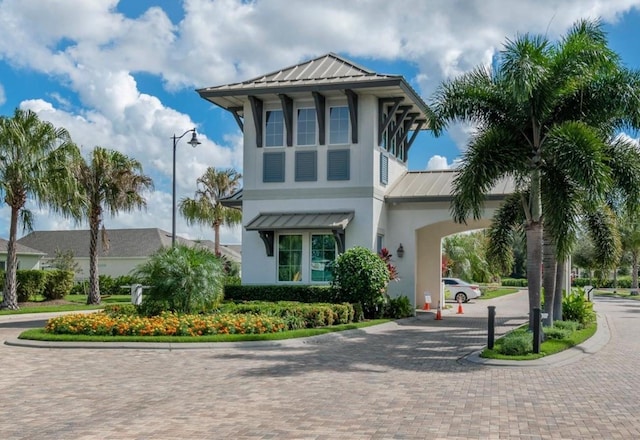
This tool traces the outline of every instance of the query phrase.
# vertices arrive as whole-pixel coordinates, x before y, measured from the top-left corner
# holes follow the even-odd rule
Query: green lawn
[[[0,315],[24,314],[29,313],[44,313],[68,311],[94,310],[103,308],[105,304],[126,303],[130,303],[131,299],[131,295],[117,295],[105,296],[101,298],[102,305],[94,305],[90,306],[86,304],[87,297],[83,295],[67,295],[64,299],[68,304],[61,304],[57,302],[53,302],[47,301],[42,298],[36,298],[36,301],[31,302],[27,305],[21,305],[19,310],[0,310]]]
[[[499,288],[481,286],[482,296],[477,299],[491,299],[518,292],[521,288],[511,287],[497,287]]]
[[[617,297],[635,300],[640,300],[640,295],[630,295],[630,289],[616,288],[618,289],[608,289],[604,290],[600,289],[594,290],[594,295],[599,296]]]

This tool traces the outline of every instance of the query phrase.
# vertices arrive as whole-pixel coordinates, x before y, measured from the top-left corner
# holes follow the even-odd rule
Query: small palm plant
[[[211,311],[219,305],[223,298],[223,282],[224,272],[222,262],[210,251],[201,247],[189,247],[181,244],[174,247],[161,249],[150,257],[148,261],[137,268],[134,275],[151,288],[143,295],[142,312],[146,314],[158,314],[163,311],[171,311],[179,313],[190,313]]]

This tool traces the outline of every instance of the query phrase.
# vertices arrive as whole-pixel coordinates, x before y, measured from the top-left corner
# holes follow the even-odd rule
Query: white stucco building
[[[408,172],[407,159],[414,141],[422,130],[427,130],[430,109],[402,76],[378,74],[333,53],[244,82],[200,89],[200,96],[232,113],[244,134],[243,189],[228,202],[243,206],[242,259],[242,284],[309,283],[328,283],[331,263],[340,252],[357,245],[377,251],[385,246],[392,252],[401,280],[389,286],[390,295],[407,295],[418,307],[423,304],[425,291],[436,295],[440,290],[441,238],[452,233],[488,226],[488,221],[471,222],[467,225],[453,224],[449,214],[450,190],[454,172]],[[494,208],[512,188],[507,183],[497,186],[487,202],[486,216],[491,216]]]

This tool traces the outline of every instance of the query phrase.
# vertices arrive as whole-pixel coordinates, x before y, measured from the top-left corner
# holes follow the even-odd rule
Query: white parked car
[[[445,289],[448,289],[452,293],[454,301],[466,302],[470,299],[473,299],[481,296],[482,294],[480,289],[478,285],[473,285],[457,278],[441,278],[445,284]]]

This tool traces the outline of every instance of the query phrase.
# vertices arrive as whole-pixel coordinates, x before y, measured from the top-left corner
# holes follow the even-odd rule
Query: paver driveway
[[[274,344],[217,345],[213,348],[184,350],[124,349],[48,349],[0,345],[0,439],[423,439],[494,439],[501,438],[629,439],[640,438],[640,323],[640,302],[615,299],[597,299],[596,309],[607,321],[612,339],[597,353],[576,358],[572,363],[537,367],[502,367],[479,365],[458,359],[485,344],[486,305],[496,304],[499,323],[510,325],[522,320],[526,310],[525,293],[463,306],[466,314],[445,313],[443,321],[435,321],[430,313],[410,319],[340,335]],[[30,324],[0,320],[0,340],[11,339]]]

